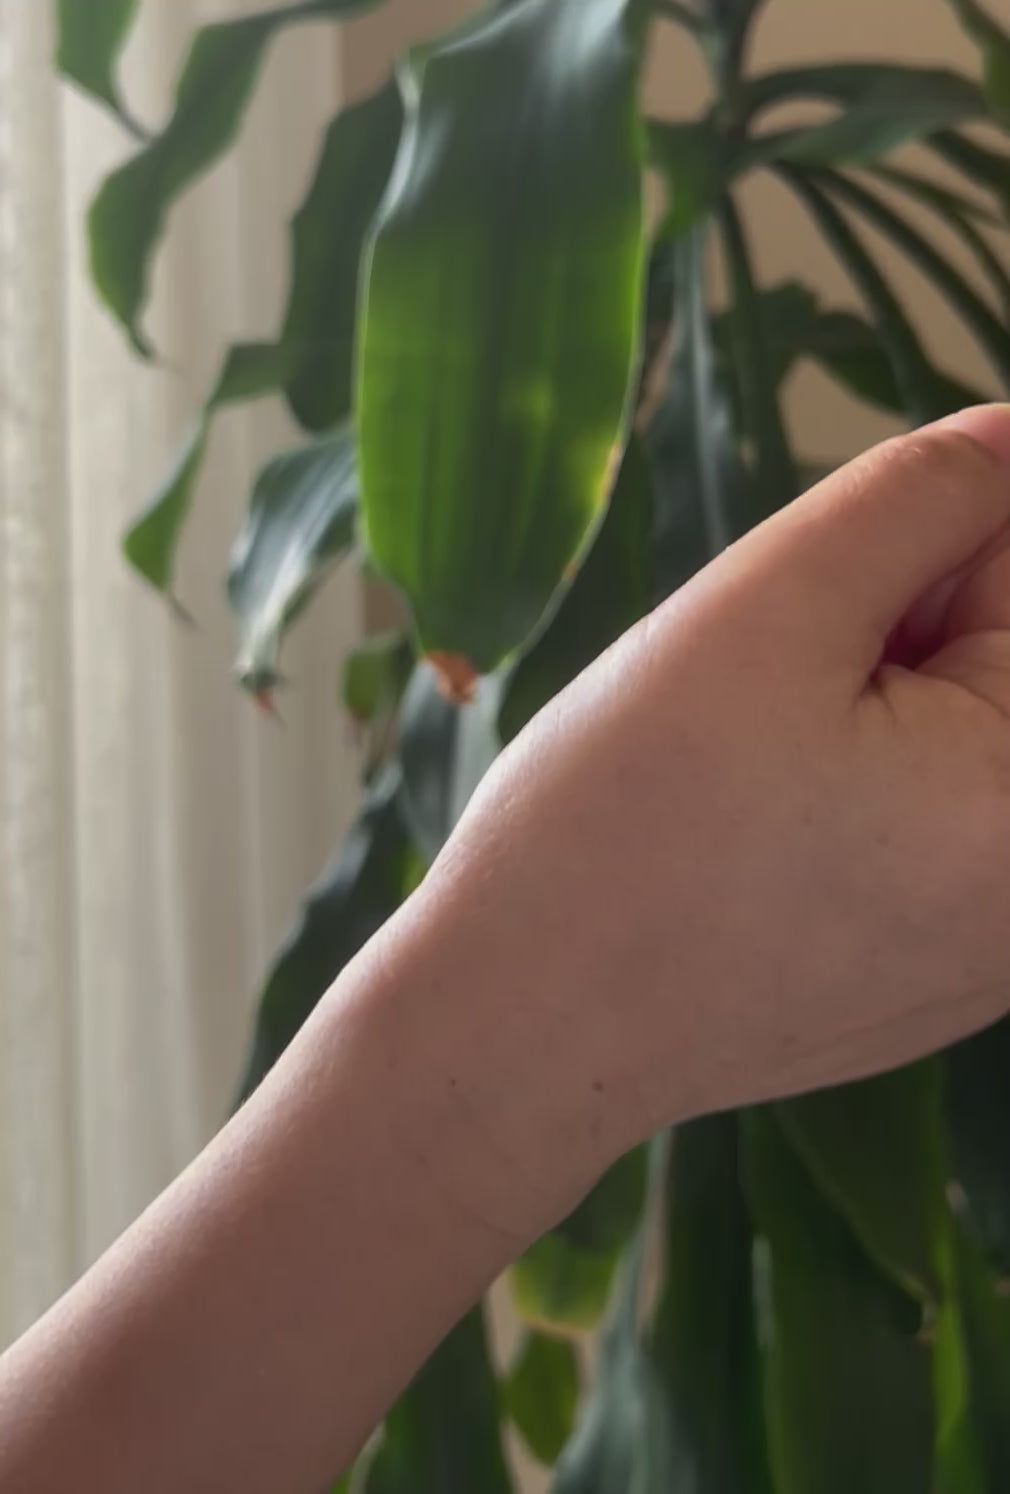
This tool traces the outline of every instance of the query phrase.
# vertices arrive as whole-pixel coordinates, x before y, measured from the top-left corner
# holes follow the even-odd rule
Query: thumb
[[[776,597],[776,614],[792,628],[791,649],[806,648],[823,664],[832,660],[866,679],[879,663],[889,638],[919,599],[978,556],[1010,522],[1010,408],[1009,404],[973,407],[913,433],[885,442],[851,463],[771,519],[729,552],[755,586],[755,603],[769,586]],[[1003,611],[1010,628],[1010,595]]]

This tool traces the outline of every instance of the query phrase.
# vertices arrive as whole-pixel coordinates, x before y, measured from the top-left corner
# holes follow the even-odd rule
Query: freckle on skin
[[[595,1093],[602,1094],[604,1091],[604,1085],[602,1081],[597,1079],[592,1082],[592,1088]]]

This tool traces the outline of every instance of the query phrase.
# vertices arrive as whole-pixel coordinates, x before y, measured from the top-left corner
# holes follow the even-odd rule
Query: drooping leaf
[[[573,1243],[557,1231],[551,1231],[530,1247],[510,1269],[509,1280],[514,1304],[520,1316],[528,1323],[549,1329],[586,1332],[596,1328],[607,1309],[612,1284],[619,1262],[619,1252],[586,1249]]]
[[[403,774],[402,798],[404,813],[421,854],[429,862],[433,861],[449,836],[473,792],[500,749],[497,722],[502,682],[494,675],[481,680],[469,704],[459,705],[447,699],[440,686],[438,676],[432,665],[422,662],[416,668],[403,701],[398,752]]]
[[[394,912],[405,895],[410,862],[410,841],[399,806],[399,773],[391,768],[367,790],[361,811],[332,863],[307,897],[298,922],[276,956],[261,995],[251,1049],[241,1087],[240,1101],[248,1097],[280,1056],[346,964]]]
[[[990,309],[959,271],[915,228],[879,196],[840,173],[824,171],[816,173],[818,181],[851,206],[896,244],[949,302],[963,323],[971,331],[1006,387],[1010,391],[1010,329],[1002,326]]]
[[[529,1332],[525,1336],[517,1359],[504,1385],[504,1406],[531,1452],[542,1464],[552,1465],[571,1435],[574,1424],[579,1394],[579,1371],[577,1353],[571,1341],[539,1332]]]
[[[130,564],[156,588],[167,593],[172,591],[177,547],[192,504],[195,487],[204,458],[214,413],[224,406],[265,396],[282,388],[290,367],[290,350],[273,343],[239,344],[229,349],[216,382],[165,483],[124,538],[124,552]]]
[[[745,84],[743,100],[749,119],[766,109],[800,98],[819,99],[854,108],[868,107],[899,114],[904,108],[918,121],[927,116],[969,119],[986,115],[985,103],[975,82],[951,70],[859,61],[808,65],[784,69],[749,79]]]
[[[959,1232],[957,1250],[959,1290],[966,1341],[972,1415],[983,1465],[988,1476],[991,1494],[1010,1487],[1010,1416],[1006,1413],[1010,1402],[1010,1294],[995,1279],[980,1254],[963,1232]]]
[[[649,469],[638,437],[631,437],[604,519],[580,568],[543,633],[513,668],[505,685],[498,726],[503,743],[510,741],[531,717],[648,610],[651,598],[649,543],[652,515]]]
[[[965,1195],[966,1223],[979,1246],[1004,1275],[1010,1276],[1010,1018],[953,1048],[947,1056],[947,1109],[953,1173]]]
[[[132,134],[142,137],[143,132],[129,114],[123,102],[117,79],[117,67],[122,50],[137,12],[137,0],[58,0],[57,9],[58,37],[56,63],[61,72],[86,92],[109,107]]]
[[[725,250],[732,301],[729,316],[746,428],[752,433],[755,448],[754,485],[763,518],[796,497],[798,478],[779,403],[779,387],[771,376],[771,347],[752,270],[751,258],[743,224],[732,200],[727,196],[721,204],[719,218]]]
[[[353,402],[353,350],[359,283],[359,267],[364,243],[390,175],[402,126],[403,112],[398,89],[392,82],[371,97],[338,113],[327,131],[314,179],[304,202],[293,221],[291,287],[281,339],[299,349],[297,364],[287,383],[287,397],[295,417],[309,430],[324,431],[348,416]]]
[[[655,1375],[654,1432],[668,1441],[667,1461],[674,1475],[669,1489],[696,1490],[708,1494],[757,1494],[770,1489],[766,1462],[751,1283],[752,1228],[742,1192],[737,1117],[726,1115],[696,1121],[675,1132],[670,1163],[662,1290],[650,1336],[650,1361]]]
[[[1010,129],[1010,37],[977,0],[950,0],[968,33],[981,49],[983,61],[985,95],[994,117],[1006,127]]]
[[[369,636],[345,657],[342,673],[341,696],[346,709],[356,724],[370,724],[395,708],[399,704],[413,669],[414,653],[410,640],[401,630],[390,630]]]
[[[409,71],[407,123],[391,185],[379,215],[365,297],[359,397],[365,525],[369,547],[380,568],[403,588],[414,610],[423,647],[463,689],[475,672],[488,672],[531,633],[602,516],[627,418],[640,313],[642,214],[635,93],[638,59],[623,0],[530,0],[472,23],[464,36],[426,50]]]
[[[282,635],[313,594],[338,557],[347,551],[353,542],[358,498],[357,469],[353,431],[346,427],[272,459],[260,473],[253,491],[245,524],[236,542],[228,574],[228,599],[239,621],[240,637],[236,672],[243,685],[257,695],[269,692],[278,681],[277,666]]]
[[[920,1338],[920,1308],[870,1263],[842,1216],[828,1205],[771,1113],[757,1111],[746,1116],[745,1143],[747,1188],[759,1237],[759,1318],[763,1343],[765,1404],[775,1494],[894,1494],[898,1490],[928,1491],[932,1488],[935,1425],[930,1351]]]
[[[881,165],[872,169],[872,175],[927,206],[963,241],[1000,299],[1003,323],[1010,324],[1010,276],[1004,262],[992,247],[975,220],[981,218],[985,224],[999,221],[977,203],[914,173]]]
[[[864,89],[850,98],[835,118],[823,124],[805,126],[756,138],[750,153],[752,159],[776,158],[809,165],[828,165],[871,162],[904,145],[985,112],[977,86],[953,73],[936,72],[925,77],[913,70],[896,68],[877,78],[869,78]]]
[[[479,1306],[471,1311],[441,1344],[387,1417],[379,1447],[363,1479],[362,1494],[495,1494],[511,1494],[512,1489],[501,1448],[497,1388],[488,1350],[482,1311]]]
[[[173,113],[165,128],[104,182],[88,214],[92,276],[103,301],[122,324],[137,352],[148,358],[152,351],[139,323],[146,302],[151,258],[173,201],[224,154],[234,142],[270,42],[282,27],[295,22],[354,13],[376,0],[309,0],[305,3],[276,7],[241,19],[204,26],[195,36],[177,85]]]
[[[853,230],[831,200],[808,175],[781,163],[778,171],[796,193],[847,270],[865,300],[891,363],[907,414],[914,423],[925,423],[946,413],[943,396],[920,340],[895,294]]]
[[[958,131],[948,130],[933,134],[926,143],[943,161],[959,170],[977,185],[993,193],[999,202],[1005,219],[1010,219],[1010,156],[987,147]]]

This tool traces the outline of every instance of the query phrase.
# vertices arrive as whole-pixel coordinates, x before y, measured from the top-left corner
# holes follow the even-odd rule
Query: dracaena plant
[[[368,640],[342,663],[345,703],[367,740],[360,814],[266,977],[241,1094],[257,1085],[344,964],[417,884],[500,746],[609,642],[749,526],[794,497],[803,478],[781,410],[782,383],[797,360],[812,360],[857,397],[916,424],[1010,387],[1010,145],[1010,40],[973,0],[954,5],[979,50],[978,76],[879,62],[828,62],[756,75],[747,62],[760,4],[750,0],[496,0],[403,58],[387,84],[327,123],[314,177],[291,227],[289,296],[275,340],[232,346],[174,468],[124,540],[127,559],[156,590],[174,598],[176,546],[192,505],[215,411],[227,404],[280,394],[305,434],[259,474],[227,571],[241,684],[265,700],[277,687],[283,635],[331,570],[356,562],[400,590],[406,627]],[[422,1370],[343,1487],[375,1494],[498,1494],[510,1487],[502,1432],[511,1423],[567,1494],[1006,1494],[1010,1477],[1010,1029],[1005,1024],[947,1055],[865,1084],[690,1125],[614,1166],[577,1210],[515,1265],[510,1285],[525,1334],[510,1364],[491,1362],[481,1312],[470,1313]],[[136,137],[132,155],[101,187],[88,219],[94,286],[141,356],[152,354],[143,318],[151,264],[173,202],[233,144],[270,43],[287,25],[342,22],[370,0],[310,0],[204,28],[194,36],[167,123],[148,133],[124,104],[115,70],[138,0],[59,0],[60,67]],[[802,283],[757,284],[737,187],[752,172],[772,172],[797,199],[852,281],[862,312],[832,308]],[[881,235],[945,297],[991,368],[987,389],[970,389],[935,362],[875,254]],[[708,59],[713,98],[699,118],[645,118],[638,98],[643,62],[657,32],[671,27]],[[799,99],[823,104],[815,125],[774,129],[769,111]],[[727,294],[716,301],[708,280],[712,241],[721,240]],[[663,184],[661,211],[642,210],[645,172]],[[591,1375],[579,1345],[599,1332]]]

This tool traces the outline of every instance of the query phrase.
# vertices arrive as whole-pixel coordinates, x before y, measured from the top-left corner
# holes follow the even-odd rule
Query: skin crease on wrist
[[[743,539],[621,640],[536,718],[492,768],[423,887],[347,969],[258,1095],[68,1296],[0,1362],[0,1489],[5,1494],[178,1494],[314,1494],[332,1481],[429,1350],[504,1265],[567,1208],[618,1153],[665,1124],[706,1112],[856,1078],[915,1058],[1001,1017],[1010,1005],[1010,406],[988,406],[874,449]]]

